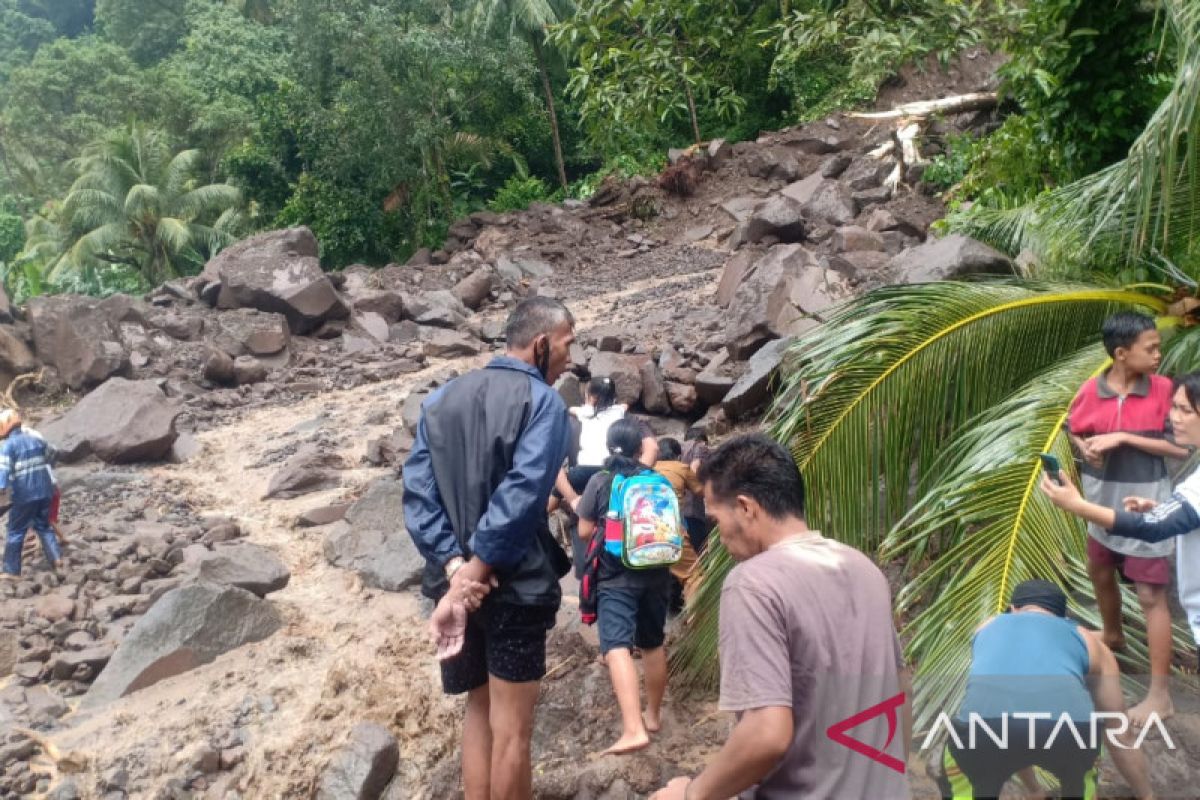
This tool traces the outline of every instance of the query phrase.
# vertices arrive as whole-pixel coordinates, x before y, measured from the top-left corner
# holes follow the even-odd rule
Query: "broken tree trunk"
[[[871,120],[882,120],[918,117],[925,117],[935,114],[953,114],[981,110],[994,107],[997,103],[997,95],[993,92],[980,92],[953,96],[934,100],[913,102],[898,106],[888,111],[847,113],[848,117]]]

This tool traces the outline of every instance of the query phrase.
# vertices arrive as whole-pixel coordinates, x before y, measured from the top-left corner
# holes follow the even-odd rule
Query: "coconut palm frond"
[[[242,196],[239,188],[224,183],[198,187],[174,199],[173,208],[177,215],[189,219],[197,219],[213,212],[220,212],[238,206],[241,202]]]
[[[846,306],[828,323],[798,343],[768,420],[774,436],[792,447],[809,489],[809,523],[850,544],[870,552],[910,505],[912,481],[922,479],[958,426],[1011,393],[1036,373],[1097,338],[1103,319],[1118,309],[1136,307],[1163,311],[1166,302],[1147,293],[1085,286],[946,282],[880,289]]]

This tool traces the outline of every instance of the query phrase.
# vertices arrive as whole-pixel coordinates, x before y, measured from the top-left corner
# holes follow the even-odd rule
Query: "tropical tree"
[[[695,143],[701,142],[698,106],[709,105],[718,117],[733,119],[745,109],[745,99],[739,94],[728,71],[729,61],[721,53],[741,24],[739,9],[732,0],[658,0],[590,0],[571,18],[555,29],[552,39],[575,54],[576,65],[571,68],[567,94],[579,101],[579,111],[594,142],[611,152],[623,149],[630,138],[652,139],[660,127],[673,118],[686,120]]]
[[[1005,609],[1014,584],[1031,577],[1056,578],[1082,599],[1091,595],[1084,565],[1085,530],[1079,521],[1054,509],[1037,489],[1041,468],[1037,453],[1055,453],[1066,466],[1073,463],[1063,427],[1071,400],[1080,385],[1110,363],[1098,340],[1101,321],[1116,310],[1133,309],[1156,315],[1166,336],[1164,372],[1200,369],[1200,328],[1194,315],[1200,267],[1195,257],[1198,196],[1196,95],[1200,90],[1200,5],[1182,0],[1162,4],[1179,57],[1173,87],[1123,161],[1044,195],[1024,208],[958,219],[957,224],[1010,250],[1031,249],[1057,282],[1015,279],[889,287],[855,300],[793,349],[768,423],[774,436],[790,444],[809,487],[809,522],[829,535],[902,565],[904,584],[896,598],[909,656],[916,668],[917,725],[952,707],[964,686],[971,634],[982,620]],[[731,561],[717,545],[705,555],[703,584],[693,604],[691,632],[676,655],[676,668],[687,681],[711,681],[715,675],[716,617],[720,583]],[[1132,271],[1160,279],[1121,287],[1117,277]],[[1126,622],[1137,623],[1137,601],[1125,593]],[[1088,274],[1078,264],[1092,265],[1091,282],[1064,282],[1064,276]],[[1079,615],[1095,623],[1094,609],[1081,604]]]
[[[568,186],[555,101],[547,67],[545,43],[549,26],[559,23],[571,13],[572,5],[571,0],[478,0],[472,11],[478,31],[491,32],[500,27],[506,28],[509,35],[526,40],[534,51],[550,122],[555,161],[560,185],[565,190]]]
[[[64,270],[81,269],[97,263],[126,265],[152,285],[192,270],[222,247],[235,240],[240,218],[240,192],[234,187],[223,183],[201,184],[195,177],[202,156],[196,149],[172,153],[163,133],[134,125],[90,145],[76,162],[79,175],[63,202],[57,220],[46,220],[32,226],[25,249],[45,259],[48,277],[52,279]]]

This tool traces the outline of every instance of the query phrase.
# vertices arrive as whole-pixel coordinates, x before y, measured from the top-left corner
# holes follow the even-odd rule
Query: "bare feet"
[[[651,734],[658,733],[661,729],[661,721],[659,712],[652,713],[648,709],[642,716],[644,726],[647,732]]]
[[[1139,729],[1145,726],[1152,714],[1156,714],[1160,720],[1166,720],[1174,715],[1174,707],[1169,692],[1151,692],[1142,702],[1131,707],[1127,713],[1132,726]]]
[[[650,742],[649,737],[645,730],[632,734],[625,734],[615,743],[607,749],[603,751],[602,755],[622,755],[632,753],[646,748]]]

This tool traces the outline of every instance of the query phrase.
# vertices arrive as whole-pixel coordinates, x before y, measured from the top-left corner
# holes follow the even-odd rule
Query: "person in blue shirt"
[[[551,534],[546,513],[548,499],[569,447],[567,408],[552,385],[570,363],[569,349],[574,339],[574,319],[561,301],[535,296],[519,304],[506,325],[507,351],[484,367],[451,381],[424,401],[413,447],[403,469],[405,527],[427,563],[421,591],[438,602],[429,624],[438,649],[444,692],[467,695],[462,746],[463,783],[466,800],[529,800],[532,796],[531,741],[535,706],[545,672],[546,640],[561,601],[560,578],[570,570],[571,561]]]
[[[58,570],[62,565],[61,548],[50,522],[50,509],[55,487],[47,457],[48,449],[45,440],[24,430],[18,412],[8,409],[0,413],[0,437],[4,438],[0,446],[0,489],[9,491],[12,506],[9,510],[3,569],[5,578],[20,576],[22,565],[22,550],[27,530],[32,527],[40,539],[43,551],[52,569]]]

